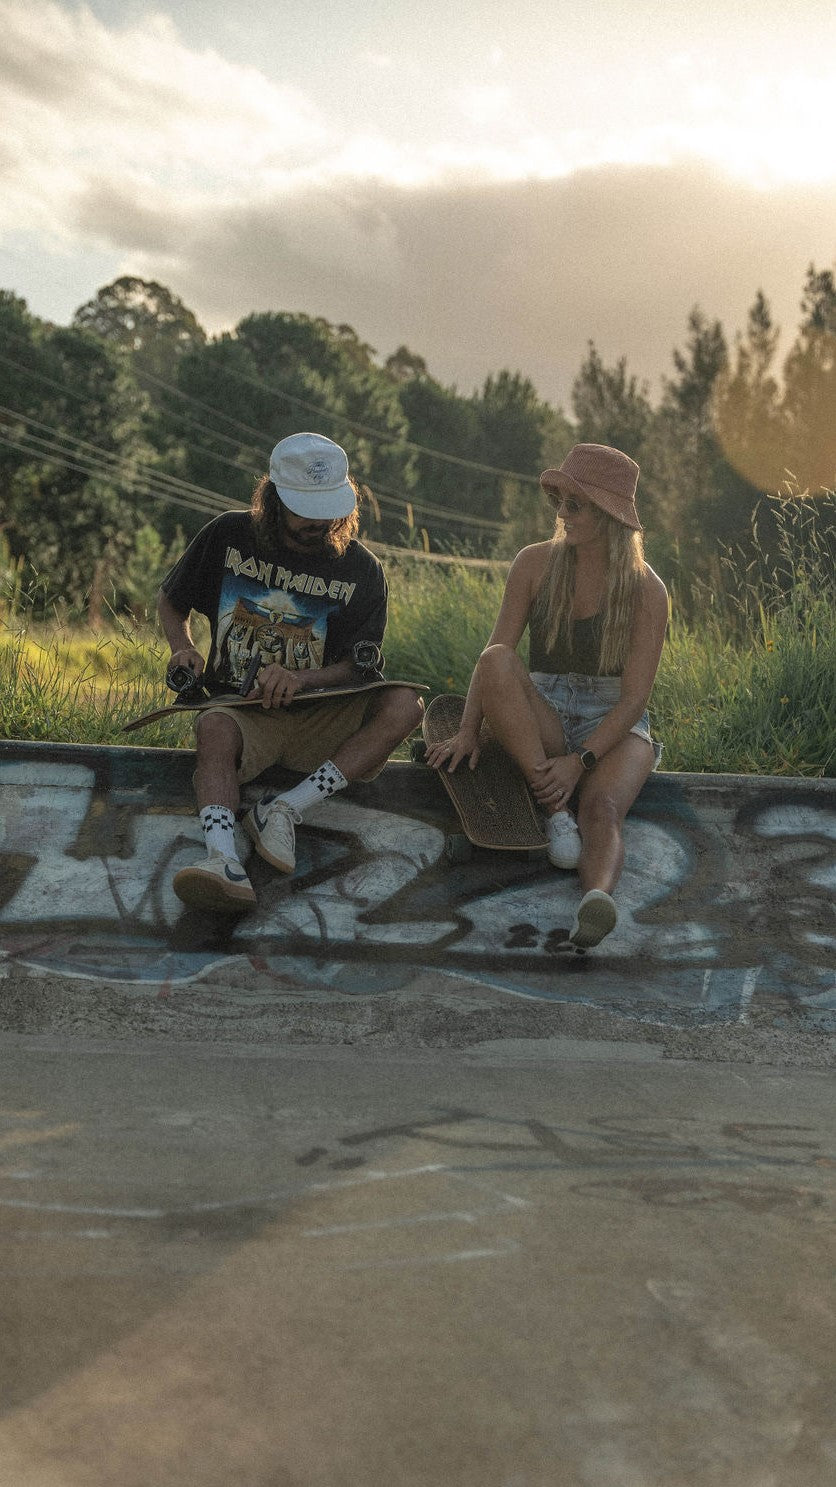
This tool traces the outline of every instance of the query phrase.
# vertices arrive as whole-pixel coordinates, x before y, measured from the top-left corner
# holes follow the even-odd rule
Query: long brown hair
[[[601,675],[618,675],[624,667],[646,568],[641,533],[601,512],[601,519],[605,522],[608,546],[607,581],[602,607]],[[574,546],[567,543],[562,535],[562,524],[558,519],[544,576],[534,600],[534,606],[544,630],[546,647],[551,651],[560,636],[572,653],[572,615],[575,594],[576,554]]]
[[[252,496],[250,512],[256,531],[259,549],[262,556],[273,556],[282,547],[285,533],[284,510],[275,486],[267,474],[258,480]],[[348,480],[355,492],[357,503],[349,515],[337,521],[328,529],[325,539],[326,546],[335,557],[342,557],[352,539],[358,536],[360,519],[359,512],[361,490],[350,475]]]

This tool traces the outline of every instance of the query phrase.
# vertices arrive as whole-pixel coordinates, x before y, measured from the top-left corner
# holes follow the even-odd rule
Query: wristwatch
[[[596,766],[598,761],[597,757],[593,751],[585,748],[584,750],[578,751],[581,764],[585,772],[591,772]]]

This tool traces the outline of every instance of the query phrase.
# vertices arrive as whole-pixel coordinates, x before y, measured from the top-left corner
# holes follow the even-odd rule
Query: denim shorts
[[[588,738],[621,698],[621,677],[588,676],[574,673],[554,675],[532,671],[531,679],[538,692],[558,712],[568,752],[580,751]],[[654,751],[654,770],[658,767],[662,754],[663,746],[651,737],[648,713],[646,709],[629,731],[650,743]]]

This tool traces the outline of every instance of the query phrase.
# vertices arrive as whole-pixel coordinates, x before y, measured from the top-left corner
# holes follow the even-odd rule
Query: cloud
[[[70,14],[54,2],[23,6],[15,0],[0,0],[0,84],[0,132],[4,141],[4,207],[0,216],[0,227],[15,230],[39,228],[58,236],[71,230],[73,201],[94,182],[130,188],[141,198],[151,183],[172,200],[237,199],[244,190],[264,190],[339,142],[315,105],[299,90],[273,83],[255,68],[230,63],[212,51],[194,52],[181,43],[169,18],[152,14],[118,31],[110,31],[84,7]]]
[[[515,109],[514,99],[511,91],[504,83],[466,87],[458,98],[459,109],[468,121],[482,127],[505,122],[513,116]]]
[[[0,0],[0,225],[13,241],[42,239],[65,254],[118,255],[119,269],[168,282],[214,331],[254,309],[291,309],[352,323],[384,355],[403,341],[425,357],[436,375],[469,391],[490,371],[506,365],[531,375],[543,395],[564,402],[590,336],[607,359],[626,354],[632,370],[653,380],[667,368],[694,301],[732,330],[742,324],[756,289],[763,288],[791,332],[807,262],[830,263],[836,190],[829,130],[816,126],[826,95],[798,73],[789,74],[775,95],[753,74],[719,102],[705,94],[705,57],[674,56],[653,82],[641,71],[629,79],[641,107],[621,122],[622,97],[609,94],[598,75],[580,80],[582,108],[563,94],[562,124],[547,128],[539,109],[553,109],[545,90],[524,94],[520,81],[497,80],[498,48],[444,92],[438,115],[427,105],[428,131],[404,141],[388,135],[371,108],[353,111],[346,128],[332,99],[322,112],[314,97],[209,50],[186,47],[169,18],[154,13],[109,30],[85,5],[71,10],[53,0]],[[758,191],[739,182],[770,157],[790,174],[802,159],[811,179],[830,173],[830,184]],[[377,52],[376,65],[389,64],[401,90],[404,58]],[[431,132],[447,107],[458,111],[448,136]],[[720,173],[720,160],[739,171],[738,181]],[[684,99],[682,114],[671,111],[674,93]]]
[[[591,337],[608,361],[626,354],[631,370],[652,381],[672,370],[671,351],[683,342],[688,312],[694,303],[722,320],[729,335],[743,326],[755,293],[762,286],[789,335],[793,333],[807,263],[830,263],[836,190],[747,192],[693,164],[676,168],[609,167],[552,181],[404,190],[378,182],[333,182],[234,209],[134,210],[126,199],[92,192],[80,203],[79,228],[120,244],[126,270],[169,282],[211,330],[226,328],[251,310],[287,309],[350,323],[385,356],[402,341],[424,356],[435,375],[469,392],[489,372],[505,365],[531,376],[542,395],[564,403]]]

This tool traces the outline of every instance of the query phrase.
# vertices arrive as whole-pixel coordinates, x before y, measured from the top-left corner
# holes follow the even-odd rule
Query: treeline
[[[836,474],[836,282],[833,271],[809,268],[803,288],[800,325],[781,366],[776,365],[779,333],[764,295],[757,293],[744,330],[729,340],[720,322],[694,309],[657,403],[623,360],[607,367],[593,342],[574,382],[569,414],[546,403],[523,374],[501,369],[469,396],[434,379],[421,356],[402,345],[383,362],[350,326],[283,312],[247,315],[232,332],[209,338],[192,312],[164,286],[127,276],[104,287],[61,328],[36,319],[16,295],[0,290],[0,563],[8,580],[28,561],[49,593],[86,606],[97,624],[106,605],[142,612],[173,553],[211,514],[248,499],[275,440],[304,427],[326,433],[347,447],[354,472],[368,487],[363,530],[371,540],[441,552],[505,556],[549,531],[549,515],[536,481],[540,470],[559,461],[577,439],[613,444],[637,458],[642,468],[641,507],[651,559],[668,579],[678,570],[710,580],[719,545],[745,547],[758,501],[765,492],[820,493],[833,487]]]

